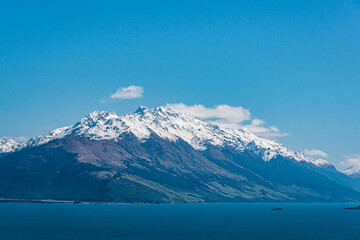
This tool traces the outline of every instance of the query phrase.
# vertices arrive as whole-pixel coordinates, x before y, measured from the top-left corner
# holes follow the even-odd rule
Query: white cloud
[[[280,130],[275,126],[266,126],[266,122],[263,120],[255,118],[251,122],[251,124],[246,125],[242,126],[249,131],[255,134],[260,136],[269,138],[278,137],[289,136],[289,134],[280,132]]]
[[[114,93],[110,95],[110,99],[130,99],[141,98],[143,95],[144,91],[143,87],[132,85],[128,87],[126,87],[118,88],[115,93]]]
[[[177,104],[168,104],[167,106],[176,111],[187,113],[205,121],[218,125],[224,128],[233,128],[238,129],[245,128],[249,131],[259,136],[264,137],[271,138],[275,137],[288,136],[289,134],[280,132],[280,130],[275,126],[267,126],[265,121],[256,118],[252,119],[250,111],[240,106],[239,107],[235,107],[227,105],[218,105],[212,108],[208,108],[203,105],[193,105],[191,106],[181,103]],[[252,121],[248,124],[245,124],[246,121]]]
[[[355,154],[347,156],[345,161],[341,161],[340,164],[341,165],[347,168],[346,169],[344,172],[346,174],[351,174],[356,173],[360,171],[360,154]]]
[[[218,105],[213,108],[207,108],[203,105],[195,105],[189,106],[182,103],[177,104],[168,104],[167,106],[176,111],[180,112],[187,113],[201,119],[223,119],[229,122],[242,122],[246,120],[250,120],[251,116],[250,111],[241,107],[234,107],[226,105]]]
[[[317,156],[324,157],[328,157],[328,154],[320,150],[316,149],[308,150],[310,149],[305,149],[304,152],[306,155],[311,156]]]

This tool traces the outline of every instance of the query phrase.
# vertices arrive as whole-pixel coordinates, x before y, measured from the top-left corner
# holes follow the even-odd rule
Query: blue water
[[[356,206],[356,204],[175,204],[153,205],[110,205],[96,204],[92,205],[50,204],[0,204],[0,240],[13,239],[30,240],[71,239],[101,240],[116,239],[204,239],[208,240],[215,239],[274,239],[278,240],[287,239],[314,239],[318,240],[341,239],[360,239],[360,210],[344,210],[343,207]],[[282,207],[284,211],[271,211],[275,207]]]

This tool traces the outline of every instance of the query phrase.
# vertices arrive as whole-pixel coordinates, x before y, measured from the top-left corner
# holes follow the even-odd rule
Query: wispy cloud
[[[356,173],[360,171],[360,154],[351,154],[353,155],[346,156],[346,160],[340,162],[340,166],[341,165],[347,168],[346,169],[344,172],[346,174],[351,174]]]
[[[213,108],[207,108],[203,105],[194,105],[190,106],[182,103],[177,104],[168,104],[167,106],[176,111],[187,113],[201,119],[222,119],[228,122],[242,122],[246,120],[250,120],[251,116],[250,111],[241,107],[234,107],[226,105],[218,105]]]
[[[267,126],[265,121],[260,119],[259,119],[256,118],[251,121],[251,124],[245,125],[243,125],[244,128],[253,133],[259,136],[265,137],[268,138],[278,137],[289,136],[289,135],[290,134],[281,132],[276,126]]]
[[[143,87],[139,86],[131,85],[132,86],[118,88],[115,93],[111,94],[110,97],[101,99],[100,102],[104,103],[106,102],[125,99],[134,99],[143,97],[144,91]]]
[[[306,149],[303,151],[306,155],[311,156],[313,156],[324,157],[324,158],[328,157],[328,154],[320,150],[316,149],[308,150],[310,149]]]
[[[227,105],[217,105],[212,108],[208,108],[203,105],[191,105],[191,106],[181,103],[176,104],[168,104],[167,106],[176,111],[187,113],[205,121],[216,124],[224,128],[246,129],[251,132],[259,136],[269,138],[287,136],[290,134],[280,132],[280,130],[275,126],[268,126],[265,121],[255,118],[253,120],[250,111],[240,106],[236,107]]]

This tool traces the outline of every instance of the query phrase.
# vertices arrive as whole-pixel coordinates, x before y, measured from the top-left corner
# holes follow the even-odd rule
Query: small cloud
[[[143,95],[144,91],[143,87],[132,85],[133,86],[118,88],[116,91],[116,92],[110,95],[110,99],[130,99],[141,98]]]
[[[340,166],[341,165],[347,168],[346,169],[345,171],[343,171],[344,173],[349,175],[354,173],[358,173],[360,170],[360,154],[354,154],[352,155],[346,156],[346,160],[340,162]]]
[[[144,91],[143,87],[132,85],[128,87],[126,87],[118,88],[115,93],[111,94],[110,97],[107,97],[100,99],[100,103],[104,103],[113,102],[116,100],[127,99],[132,99],[141,98],[143,95]]]
[[[305,149],[304,152],[306,155],[311,156],[317,156],[324,157],[324,158],[328,157],[328,154],[320,150],[316,149],[308,150],[310,149]]]
[[[267,126],[265,121],[256,118],[252,119],[250,111],[240,106],[236,107],[227,105],[217,105],[212,108],[208,108],[203,105],[193,105],[191,106],[181,103],[177,104],[167,104],[168,107],[176,111],[186,113],[203,120],[217,125],[224,128],[245,129],[261,137],[265,137],[269,138],[287,136],[290,134],[280,132],[280,130],[275,126]],[[248,125],[243,123],[247,121],[251,121]]]

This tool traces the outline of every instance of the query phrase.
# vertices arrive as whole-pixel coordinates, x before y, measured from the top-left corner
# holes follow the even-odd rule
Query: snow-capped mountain
[[[0,154],[13,152],[26,146],[26,141],[29,139],[25,137],[10,137],[6,136],[0,138]]]
[[[360,169],[359,171],[358,167],[353,167],[355,166],[351,167],[350,167],[343,171],[342,172],[346,175],[354,179],[356,179],[360,180]]]
[[[192,146],[195,150],[205,150],[209,145],[221,147],[232,147],[239,151],[250,150],[259,155],[264,161],[268,161],[277,156],[280,156],[306,162],[311,163],[317,166],[325,166],[330,165],[327,161],[322,159],[316,160],[309,157],[298,151],[294,152],[289,150],[283,145],[271,140],[258,137],[254,134],[242,129],[223,129],[216,125],[204,122],[188,114],[176,112],[167,107],[160,107],[149,109],[141,105],[138,110],[134,113],[118,116],[114,112],[96,111],[89,114],[74,125],[53,130],[47,134],[31,139],[27,144],[28,147],[37,146],[44,144],[50,141],[68,136],[75,135],[86,137],[92,140],[106,140],[117,141],[123,133],[131,133],[141,140],[148,139],[153,132],[163,138],[172,141],[183,140]]]
[[[352,167],[351,167],[349,168],[348,168],[343,171],[341,171],[345,174],[351,176],[349,175],[355,174],[359,172],[356,168]]]
[[[136,112],[120,116],[112,112],[96,111],[89,114],[73,125],[53,130],[47,134],[32,138],[24,145],[12,148],[11,153],[0,156],[0,198],[51,199],[106,202],[145,202],[150,203],[173,202],[265,202],[271,201],[310,202],[335,202],[360,201],[360,194],[357,182],[351,178],[339,172],[330,164],[324,160],[315,160],[299,152],[293,152],[277,142],[261,138],[245,130],[227,129],[199,120],[188,114],[175,112],[167,107],[152,108],[140,107]]]

